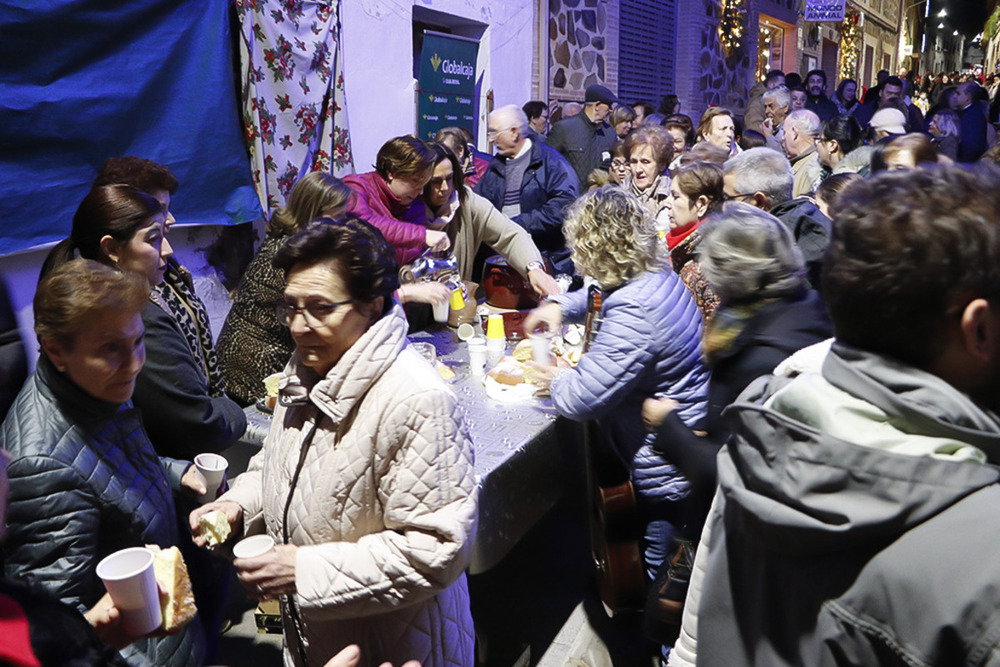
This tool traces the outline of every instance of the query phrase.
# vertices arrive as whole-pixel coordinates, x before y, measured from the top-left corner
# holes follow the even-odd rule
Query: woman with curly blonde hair
[[[688,485],[672,464],[652,451],[652,435],[644,429],[641,418],[642,401],[651,397],[669,397],[678,403],[678,415],[685,424],[692,425],[705,415],[709,375],[702,363],[699,343],[702,333],[702,318],[687,288],[667,264],[654,222],[636,197],[616,186],[607,186],[583,195],[570,209],[563,227],[578,271],[594,279],[603,292],[602,324],[588,351],[575,368],[536,367],[548,384],[558,413],[576,421],[597,420],[621,460],[627,463],[646,525],[644,561],[651,577],[663,561],[671,538],[681,516],[679,502],[686,496]],[[581,321],[586,315],[588,296],[586,289],[554,296],[527,316],[524,325],[527,332],[546,325],[556,331],[564,320]]]

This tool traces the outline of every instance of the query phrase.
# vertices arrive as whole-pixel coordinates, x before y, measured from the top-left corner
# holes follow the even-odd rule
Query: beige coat
[[[473,665],[473,630],[464,570],[470,559],[477,519],[477,490],[474,475],[472,445],[463,424],[456,398],[440,377],[406,342],[406,318],[398,305],[372,326],[322,379],[293,357],[286,369],[272,427],[262,450],[222,500],[233,500],[243,507],[246,526],[263,519],[267,533],[279,543],[285,542],[282,518],[297,465],[302,467],[288,510],[288,542],[299,546],[295,566],[296,592],[293,611],[284,600],[285,665],[301,665],[299,637],[304,636],[309,665],[322,665],[347,644],[358,643],[362,649],[362,665],[418,659],[424,667]],[[296,609],[302,621],[301,634],[296,630],[292,617]],[[304,453],[302,447],[312,429],[316,433]]]
[[[485,244],[507,260],[510,265],[523,276],[527,278],[527,265],[534,262],[544,264],[543,258],[528,232],[498,210],[486,199],[467,187],[466,196],[460,206],[457,192],[455,192],[443,215],[433,222],[447,225],[445,229],[452,245],[452,251],[459,265],[459,270],[462,280],[480,282],[482,276],[472,276],[474,261],[481,246]]]

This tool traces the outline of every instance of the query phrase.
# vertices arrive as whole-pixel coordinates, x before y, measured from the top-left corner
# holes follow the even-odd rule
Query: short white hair
[[[498,124],[503,125],[502,129],[517,128],[521,136],[526,136],[528,129],[528,120],[527,116],[521,108],[512,104],[499,107],[490,114],[490,119]]]
[[[789,90],[785,85],[780,85],[765,92],[762,96],[762,101],[766,104],[769,100],[775,102],[779,107],[790,108],[791,104],[791,95]]]
[[[787,132],[792,127],[798,129],[799,133],[806,136],[815,137],[819,136],[821,129],[821,121],[817,114],[807,109],[800,109],[790,113],[783,122]]]

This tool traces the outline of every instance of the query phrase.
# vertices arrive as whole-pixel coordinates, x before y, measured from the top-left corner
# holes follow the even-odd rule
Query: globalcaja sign
[[[452,126],[461,126],[472,130],[476,111],[476,83],[475,76],[479,42],[460,37],[425,30],[423,41],[417,90],[418,138],[430,140],[440,128]]]

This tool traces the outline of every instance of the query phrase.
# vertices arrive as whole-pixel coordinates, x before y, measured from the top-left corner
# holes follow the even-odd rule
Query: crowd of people
[[[502,105],[489,114],[486,134],[496,154],[480,153],[468,129],[444,127],[431,142],[404,135],[384,142],[372,171],[338,179],[326,173],[307,173],[268,220],[265,239],[246,270],[217,343],[188,271],[172,257],[170,204],[180,185],[167,167],[135,156],[109,158],[79,205],[70,235],[47,255],[33,305],[40,358],[3,421],[0,466],[1,602],[21,640],[0,639],[0,659],[18,664],[64,664],[73,654],[109,664],[193,665],[214,661],[231,567],[251,600],[281,600],[285,664],[475,665],[475,636],[465,575],[478,527],[473,448],[456,396],[408,342],[407,332],[426,324],[428,307],[448,302],[452,289],[437,282],[400,283],[399,268],[427,254],[451,252],[462,280],[473,280],[483,254],[499,254],[542,301],[523,321],[528,332],[585,320],[596,289],[602,294],[599,326],[576,367],[531,365],[561,416],[596,423],[603,447],[632,483],[641,520],[646,627],[655,654],[671,665],[971,664],[997,652],[1000,615],[988,553],[1000,458],[1000,181],[994,125],[998,83],[943,76],[888,76],[866,90],[845,78],[830,96],[824,71],[801,76],[771,71],[752,89],[743,113],[712,106],[693,119],[671,95],[660,105],[625,104],[605,86],[590,85],[576,114],[564,107],[552,127],[545,102]],[[123,547],[179,546],[188,564],[199,615],[179,632],[128,638],[95,570],[99,560]],[[191,460],[199,453],[220,452],[244,435],[247,407],[262,396],[264,377],[281,374],[273,425],[260,452],[224,495],[209,503]],[[278,545],[265,555],[231,561],[208,547],[198,519],[222,511],[236,540],[262,531]]]

